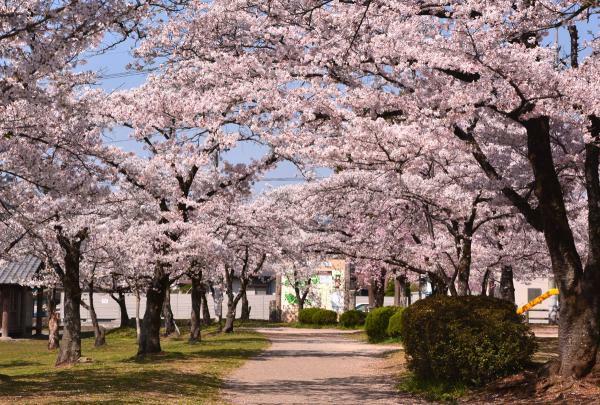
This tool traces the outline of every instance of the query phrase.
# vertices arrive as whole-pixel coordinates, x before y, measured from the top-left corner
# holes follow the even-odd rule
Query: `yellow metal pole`
[[[554,295],[558,295],[559,294],[559,290],[555,288],[548,290],[548,291],[532,300],[525,305],[517,309],[517,314],[523,314],[523,313],[528,311],[535,306],[539,304],[548,298]]]

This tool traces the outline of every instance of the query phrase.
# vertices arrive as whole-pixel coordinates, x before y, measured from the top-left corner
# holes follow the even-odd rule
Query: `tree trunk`
[[[228,299],[227,306],[227,311],[225,325],[223,332],[228,333],[232,333],[234,329],[234,320],[235,320],[237,304],[241,298],[242,292],[245,291],[247,281],[240,277],[240,291],[234,296],[233,289],[233,271],[227,270],[227,268],[225,272],[226,274],[225,280],[226,288],[226,294]]]
[[[1,288],[1,292],[0,297],[1,301],[0,302],[2,308],[1,319],[2,329],[1,327],[2,333],[2,339],[9,339],[9,321],[10,323],[9,316],[9,298],[8,293],[10,287],[6,286]]]
[[[147,354],[157,353],[161,353],[160,337],[161,315],[167,289],[169,288],[169,277],[165,274],[161,266],[157,265],[154,276],[147,291],[146,300],[146,308],[142,324],[138,348],[138,356],[143,356]]]
[[[592,144],[586,144],[585,172],[588,207],[588,261],[584,270],[575,243],[568,219],[561,187],[553,160],[550,136],[550,119],[542,116],[522,122],[527,131],[528,149],[528,156],[535,178],[535,194],[538,200],[544,236],[550,255],[554,276],[560,292],[559,349],[559,363],[556,371],[563,378],[581,378],[588,374],[595,365],[600,339],[599,321],[600,311],[599,293],[600,287],[600,184],[598,180],[598,147]],[[600,131],[600,122],[593,121],[592,136],[597,139]]]
[[[36,336],[40,336],[42,333],[42,320],[43,314],[42,316],[43,308],[43,287],[39,287],[37,288],[36,299],[36,307],[37,305],[36,314]]]
[[[457,279],[457,296],[463,296],[470,295],[471,293],[469,284],[471,263],[471,243],[464,242],[462,245],[462,251],[458,266]]]
[[[59,315],[56,309],[57,304],[55,297],[55,288],[48,289],[48,323],[49,333],[48,346],[48,350],[53,350],[59,348]]]
[[[445,280],[444,280],[439,276],[432,272],[430,273],[429,274],[429,279],[431,283],[432,289],[432,295],[447,295],[448,293],[448,285]]]
[[[201,309],[202,303],[201,286],[202,282],[199,276],[194,276],[190,278],[192,282],[191,297],[191,303],[190,334],[189,343],[198,343],[201,339]]]
[[[140,297],[139,290],[136,289],[135,293],[136,301],[135,317],[136,331],[136,340],[139,345],[141,332],[140,317]]]
[[[63,335],[58,357],[56,362],[56,366],[71,364],[77,363],[81,356],[81,319],[80,315],[81,295],[81,289],[79,283],[79,256],[67,252],[65,256],[65,269],[62,281],[64,292],[64,300],[63,304],[64,320]]]
[[[165,293],[165,298],[163,304],[163,315],[165,322],[165,329],[164,336],[169,336],[177,333],[177,327],[176,327],[170,301],[170,289],[168,286]]]
[[[100,326],[98,322],[97,317],[94,306],[93,291],[93,285],[91,282],[89,285],[90,290],[89,291],[89,306],[88,310],[91,318],[94,331],[95,341],[94,346],[99,347],[105,344],[105,330]]]
[[[394,280],[395,285],[394,286],[394,305],[397,306],[404,307],[408,306],[407,293],[406,295],[407,289],[407,279],[406,275],[397,275]]]
[[[489,281],[488,288],[488,296],[494,298],[492,297],[496,297],[497,293],[496,292],[496,283],[494,279],[490,279]]]
[[[232,333],[234,330],[234,323],[236,312],[236,306],[233,301],[233,299],[228,299],[227,310],[225,324],[223,331],[226,333]]]
[[[482,279],[481,286],[481,296],[485,296],[489,295],[487,293],[489,282],[490,274],[491,272],[489,268],[487,268]]]
[[[248,302],[247,295],[246,291],[244,291],[241,296],[242,307],[241,308],[241,315],[240,319],[243,321],[249,321],[250,319],[250,311],[251,309]]]
[[[129,317],[126,305],[126,301],[125,294],[120,290],[116,298],[111,292],[110,297],[119,305],[120,311],[120,328],[125,328],[129,327]]]
[[[500,294],[502,299],[510,302],[515,303],[515,291],[513,281],[513,273],[512,266],[507,265],[503,265],[501,269],[500,290]]]
[[[202,321],[203,325],[208,326],[212,325],[212,319],[210,313],[207,299],[206,284],[202,282],[200,291],[201,297],[201,301]]]
[[[372,278],[368,287],[369,299],[369,307],[373,308],[378,307],[383,307],[384,303],[385,294],[386,270],[382,269],[377,276]]]

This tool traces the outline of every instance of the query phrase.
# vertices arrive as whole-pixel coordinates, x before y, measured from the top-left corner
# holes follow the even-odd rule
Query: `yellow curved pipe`
[[[539,304],[546,299],[554,295],[558,295],[560,291],[556,288],[549,290],[543,294],[537,297],[523,306],[517,309],[517,314],[523,314],[523,313],[528,311],[535,306]]]

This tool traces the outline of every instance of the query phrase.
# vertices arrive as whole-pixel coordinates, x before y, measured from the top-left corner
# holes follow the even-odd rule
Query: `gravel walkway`
[[[408,404],[426,403],[397,393],[395,386],[394,370],[386,366],[386,354],[398,350],[398,346],[372,345],[347,337],[350,332],[331,329],[264,328],[256,330],[266,336],[273,344],[259,356],[249,361],[231,375],[224,388],[224,399],[234,404]]]

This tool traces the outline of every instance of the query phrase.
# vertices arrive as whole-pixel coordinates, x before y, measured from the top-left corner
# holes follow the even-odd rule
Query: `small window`
[[[542,294],[542,289],[540,288],[528,288],[528,302],[531,301],[536,298]]]

